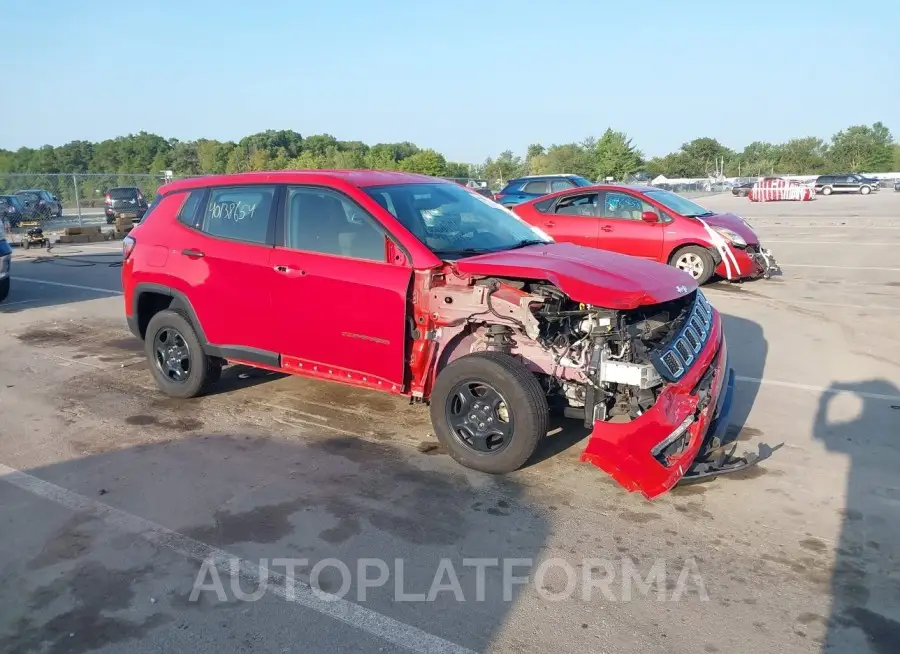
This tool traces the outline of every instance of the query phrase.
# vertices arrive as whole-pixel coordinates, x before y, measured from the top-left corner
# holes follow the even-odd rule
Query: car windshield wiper
[[[432,251],[438,256],[451,255],[482,254],[495,251],[494,249],[484,248],[463,248],[465,249],[453,250],[436,250]]]
[[[705,211],[705,212],[697,214],[683,214],[687,217],[703,217],[710,216],[714,215],[714,212],[710,211]]]
[[[508,250],[517,249],[533,245],[544,245],[548,243],[544,240],[536,239],[526,239],[522,240],[507,248],[503,248],[503,250]]]

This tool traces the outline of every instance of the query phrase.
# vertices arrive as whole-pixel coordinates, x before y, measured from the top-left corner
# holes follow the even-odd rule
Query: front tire
[[[518,359],[508,354],[496,352],[480,352],[463,356],[447,365],[437,377],[431,396],[431,417],[436,436],[456,461],[465,467],[492,474],[505,474],[518,469],[528,461],[549,429],[549,411],[545,394],[535,375]]]
[[[157,384],[164,393],[172,397],[181,398],[190,398],[203,394],[219,379],[221,372],[221,361],[208,356],[203,352],[201,343],[188,319],[180,312],[169,310],[157,312],[150,320],[145,335],[145,352],[148,358],[151,372]]]
[[[867,186],[862,186],[859,191],[860,194],[864,195],[868,195],[871,191],[871,187]]]
[[[0,302],[2,302],[8,297],[10,290],[11,281],[9,277],[5,277],[7,278],[0,280]]]
[[[715,266],[713,258],[710,252],[705,248],[698,246],[687,246],[676,251],[671,257],[670,264],[675,267],[688,273],[697,281],[698,285],[706,283],[713,275]]]

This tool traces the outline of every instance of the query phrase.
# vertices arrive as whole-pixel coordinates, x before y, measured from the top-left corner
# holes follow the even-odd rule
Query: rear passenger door
[[[277,245],[270,258],[271,278],[267,286],[272,290],[275,309],[272,324],[276,334],[284,368],[369,385],[382,384],[386,390],[401,390],[405,381],[406,355],[407,301],[413,271],[403,255],[393,256],[398,250],[379,222],[350,197],[336,190],[317,186],[290,186],[286,191]]]
[[[279,365],[271,315],[271,272],[269,261],[274,242],[273,214],[277,205],[278,187],[274,185],[245,185],[194,190],[190,192],[182,205],[178,220],[185,227],[177,240],[179,248],[169,253],[167,265],[175,268],[174,274],[190,284],[189,296],[208,342],[221,356],[275,367]]]

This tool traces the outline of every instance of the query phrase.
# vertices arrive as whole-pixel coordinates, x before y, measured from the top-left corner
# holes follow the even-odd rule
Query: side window
[[[559,180],[553,180],[551,183],[551,192],[562,191],[574,187],[574,184],[564,179]]]
[[[581,194],[571,195],[558,200],[554,213],[561,215],[582,216],[586,216],[591,217],[596,216],[596,206],[598,202],[598,193]]]
[[[198,189],[189,192],[182,205],[178,215],[178,220],[182,223],[190,227],[195,227],[198,221],[197,215],[203,196],[204,190]]]
[[[255,186],[214,188],[210,189],[209,200],[206,207],[201,226],[201,231],[214,236],[252,243],[265,244],[267,240],[270,214],[275,192],[275,186]]]
[[[286,199],[285,244],[286,248],[381,262],[386,261],[385,234],[382,227],[364,210],[348,198],[327,189],[308,187],[288,187]]]
[[[523,192],[533,194],[543,195],[548,193],[548,184],[546,180],[537,180],[526,183],[523,188]]]
[[[843,180],[847,183],[851,184],[858,183],[857,179],[851,176],[849,176]]]
[[[602,215],[605,218],[631,220],[640,220],[642,212],[644,211],[644,203],[636,197],[629,194],[617,192],[607,192],[605,195],[604,205]],[[648,210],[653,209],[648,204]]]
[[[538,211],[542,213],[546,213],[549,211],[556,200],[555,198],[551,198],[542,200],[534,204],[533,207]]]

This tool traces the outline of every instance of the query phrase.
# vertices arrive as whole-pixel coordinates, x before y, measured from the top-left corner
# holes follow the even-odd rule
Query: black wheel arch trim
[[[186,295],[180,291],[163,285],[148,283],[138,283],[135,288],[132,303],[132,313],[127,319],[129,328],[136,337],[143,339],[139,326],[138,310],[140,298],[145,293],[156,293],[170,297],[179,304],[178,308],[185,312],[195,331],[204,353],[209,356],[224,359],[234,359],[276,368],[282,367],[279,353],[235,345],[216,345],[209,342],[193,307]]]
[[[132,301],[132,312],[128,320],[131,331],[141,338],[138,321],[138,310],[141,296],[148,293],[154,293],[167,296],[178,302],[187,314],[196,332],[201,344],[205,348],[208,344],[203,328],[190,301],[184,293],[170,287],[158,284],[148,283],[140,283],[135,286]]]

